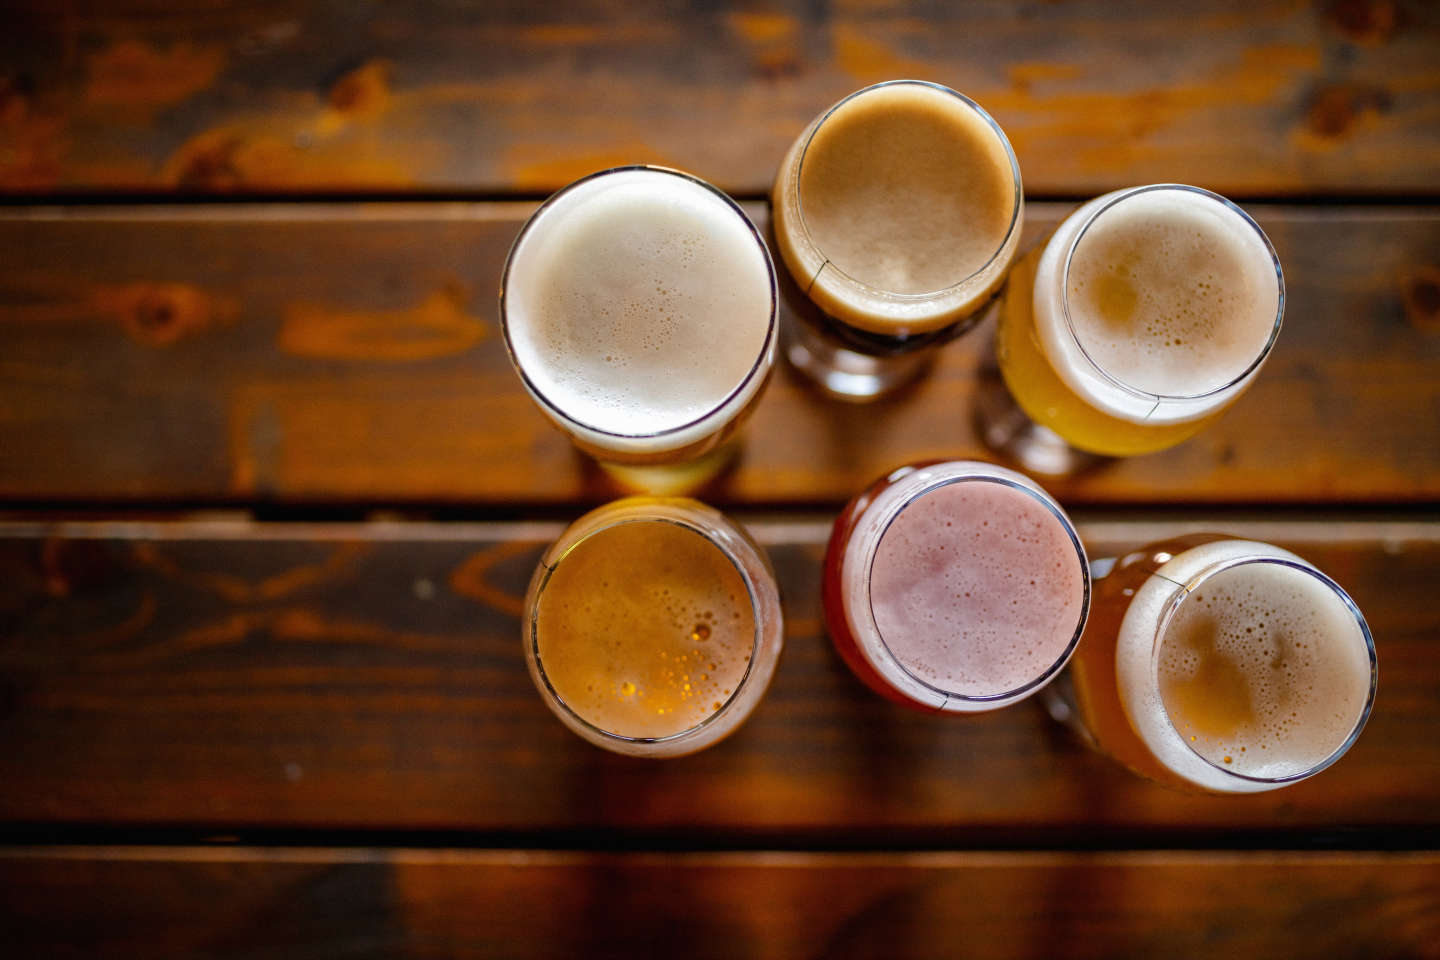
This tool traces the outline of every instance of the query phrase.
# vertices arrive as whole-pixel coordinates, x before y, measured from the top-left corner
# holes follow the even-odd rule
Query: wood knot
[[[1387,111],[1390,106],[1390,95],[1382,89],[1345,84],[1333,84],[1321,88],[1312,95],[1306,111],[1305,126],[1309,133],[1323,140],[1338,140],[1352,134],[1365,119]]]
[[[51,97],[50,103],[39,93],[35,77],[24,71],[6,72],[0,66],[0,182],[8,189],[43,189],[53,187],[59,180],[67,144],[63,135],[67,119],[56,112],[56,104]]]
[[[234,188],[243,185],[244,179],[238,157],[244,141],[238,136],[231,134],[219,134],[213,136],[205,135],[183,147],[176,168],[175,180],[179,186],[189,188],[220,189]]]
[[[384,108],[389,96],[391,65],[387,60],[373,60],[345,74],[330,89],[328,98],[329,106],[339,113],[355,116],[372,116]]]
[[[162,49],[134,39],[122,39],[88,56],[88,80],[84,96],[88,104],[106,107],[135,108],[147,113],[182,102],[213,85],[226,64],[226,53],[222,48],[181,42]]]
[[[1431,333],[1440,332],[1440,269],[1432,266],[1421,266],[1401,277],[1401,295],[1406,317],[1410,324],[1420,330]]]
[[[1351,41],[1363,45],[1377,45],[1385,42],[1393,35],[1399,23],[1399,11],[1394,0],[1339,0],[1327,8],[1324,15],[1329,22]]]
[[[754,59],[754,70],[761,79],[772,82],[795,77],[803,71],[803,61],[795,49],[781,48],[757,53]]]
[[[81,591],[102,585],[113,577],[116,565],[109,546],[101,540],[75,540],[53,537],[43,541],[40,548],[39,562],[45,593],[54,598],[64,598]]]
[[[186,284],[142,284],[114,287],[102,287],[92,296],[99,311],[110,316],[133,340],[151,346],[166,346],[214,324],[231,320],[238,311],[232,301],[217,301],[199,288]]]
[[[10,121],[17,122],[26,118],[30,111],[30,104],[35,92],[35,82],[28,73],[0,74],[0,122]]]
[[[729,25],[751,49],[754,74],[765,80],[773,82],[798,75],[803,70],[803,60],[799,51],[800,25],[796,19],[788,15],[753,12],[739,12],[728,15]]]

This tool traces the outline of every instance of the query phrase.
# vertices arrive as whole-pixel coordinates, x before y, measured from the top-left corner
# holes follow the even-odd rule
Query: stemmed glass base
[[[1067,667],[1055,680],[1039,691],[1037,698],[1053,721],[1062,726],[1089,748],[1099,750],[1094,738],[1079,716],[1071,674]]]
[[[884,356],[869,355],[849,348],[833,335],[815,325],[810,319],[788,312],[781,322],[781,345],[790,364],[829,395],[838,399],[855,402],[867,402],[893,392],[923,377],[933,363],[934,351],[922,351]]]
[[[1006,385],[990,350],[985,353],[990,357],[978,371],[975,410],[976,427],[981,438],[991,449],[1013,461],[1029,473],[1050,476],[1069,476],[1093,469],[1113,459],[1073,447],[1052,430],[1033,421],[1016,402]]]

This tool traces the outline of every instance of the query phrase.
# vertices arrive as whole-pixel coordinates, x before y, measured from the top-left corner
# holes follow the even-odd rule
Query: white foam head
[[[687,175],[655,168],[620,168],[573,183],[545,204],[524,228],[511,253],[502,290],[502,314],[508,344],[526,385],[554,420],[602,445],[664,449],[683,446],[714,431],[742,408],[763,381],[774,353],[775,280],[769,256],[753,225],[735,203],[714,188]]]
[[[1122,623],[1117,650],[1117,677],[1122,702],[1133,726],[1158,760],[1177,775],[1208,789],[1240,793],[1271,788],[1317,771],[1347,748],[1367,714],[1373,689],[1373,647],[1364,623],[1343,591],[1300,558],[1270,545],[1244,541],[1222,541],[1193,548],[1171,559],[1137,591]]]
[[[1158,185],[1111,193],[1088,203],[1062,224],[1042,255],[1035,280],[1035,315],[1040,341],[1060,378],[1101,412],[1137,422],[1180,422],[1199,418],[1225,405],[1249,382],[1272,346],[1283,310],[1283,284],[1275,254],[1262,230],[1241,211],[1218,195],[1184,185]]]

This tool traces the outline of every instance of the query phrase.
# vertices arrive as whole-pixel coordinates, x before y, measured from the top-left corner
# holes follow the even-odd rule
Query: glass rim
[[[1226,391],[1241,383],[1254,373],[1268,357],[1278,339],[1283,322],[1286,294],[1282,266],[1271,241],[1255,220],[1244,210],[1226,197],[1200,187],[1176,183],[1159,183],[1125,189],[1089,215],[1066,250],[1061,277],[1061,308],[1070,340],[1093,370],[1109,383],[1135,398],[1156,403],[1204,400]],[[1109,371],[1093,357],[1078,334],[1070,309],[1070,275],[1074,256],[1084,238],[1099,218],[1119,204],[1143,194],[1157,191],[1179,191],[1193,193],[1218,202],[1227,210],[1237,215],[1259,238],[1270,258],[1275,277],[1277,297],[1276,314],[1266,341],[1259,352],[1240,373],[1223,384],[1195,394],[1163,394],[1135,387]]]
[[[806,242],[822,257],[823,262],[810,280],[810,286],[828,267],[844,279],[877,298],[916,303],[934,301],[951,294],[988,271],[1011,244],[1019,228],[1024,196],[1019,164],[1010,141],[996,120],[974,100],[947,86],[931,81],[912,79],[895,79],[869,85],[853,92],[833,104],[820,115],[808,132],[795,166],[795,199],[800,227]],[[853,276],[835,263],[817,242],[806,220],[802,184],[804,164],[814,138],[826,121],[841,108],[854,99],[881,89],[898,85],[926,87],[958,99],[980,117],[999,139],[1010,165],[1013,187],[1010,221],[1000,243],[983,264],[966,277],[936,290],[918,293],[901,293],[882,289]]]
[[[973,473],[965,475],[946,477],[928,483],[907,497],[888,516],[870,552],[866,573],[866,610],[875,634],[885,651],[905,676],[927,690],[950,700],[974,703],[996,702],[1022,697],[1042,687],[1064,668],[1079,643],[1087,621],[1092,591],[1092,583],[1087,555],[1073,523],[1049,496],[1009,477]],[[1074,548],[1081,572],[1082,584],[1082,600],[1074,632],[1061,653],[1042,673],[1014,689],[994,694],[963,694],[937,686],[916,675],[894,652],[880,628],[875,616],[871,586],[873,571],[880,547],[893,524],[905,510],[917,501],[943,487],[962,482],[992,482],[1018,490],[1039,502],[1061,524]]]
[[[759,610],[759,599],[752,579],[730,549],[695,522],[677,518],[654,515],[623,517],[588,531],[566,547],[551,565],[541,561],[546,571],[535,591],[533,601],[526,613],[528,642],[537,673],[549,698],[585,730],[617,743],[649,745],[668,744],[693,736],[705,729],[727,712],[748,684],[754,669],[762,637],[762,623]],[[681,731],[660,737],[632,737],[606,730],[586,719],[567,702],[554,687],[545,669],[538,642],[538,623],[541,601],[551,579],[562,563],[575,549],[596,536],[621,526],[637,523],[661,523],[680,527],[700,536],[721,553],[739,575],[746,588],[754,622],[754,634],[745,670],[728,697],[714,710],[698,723]]]
[[[499,295],[499,321],[504,345],[511,364],[528,390],[546,409],[564,422],[604,437],[620,440],[649,440],[679,434],[699,426],[737,399],[761,373],[777,339],[779,298],[777,278],[773,260],[759,230],[737,202],[721,189],[699,177],[677,169],[653,164],[630,164],[612,167],[586,175],[557,190],[535,209],[512,241],[502,271]],[[525,238],[553,204],[576,188],[599,178],[627,172],[652,172],[678,177],[703,188],[719,198],[738,216],[760,251],[769,282],[770,306],[766,334],[754,363],[737,385],[710,409],[692,420],[661,430],[637,433],[623,433],[590,424],[567,412],[543,393],[534,382],[518,358],[512,339],[506,304],[510,276],[517,252]]]
[[[1211,768],[1229,777],[1252,783],[1281,785],[1306,779],[1328,768],[1347,752],[1361,734],[1372,711],[1378,683],[1378,663],[1372,633],[1361,611],[1343,587],[1322,571],[1308,563],[1284,557],[1248,555],[1220,561],[1205,567],[1183,583],[1162,577],[1175,586],[1158,621],[1152,646],[1150,671],[1166,726],[1191,753]],[[1353,727],[1341,743],[1321,761],[1299,772],[1278,777],[1263,777],[1242,773],[1206,758],[1181,734],[1169,712],[1159,688],[1159,661],[1167,630],[1186,599],[1207,582],[1220,575],[1249,564],[1265,564],[1288,568],[1316,579],[1341,601],[1360,629],[1369,663],[1369,683],[1365,701]]]

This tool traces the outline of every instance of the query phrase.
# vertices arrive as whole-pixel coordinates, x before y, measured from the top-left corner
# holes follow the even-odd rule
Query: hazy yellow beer
[[[998,362],[1009,392],[1027,416],[1081,450],[1112,456],[1140,454],[1173,446],[1203,429],[1250,386],[1273,345],[1283,317],[1284,291],[1280,265],[1264,232],[1240,209],[1214,193],[1180,185],[1158,185],[1115,192],[1090,201],[1065,220],[1046,243],[1017,262],[1003,296],[997,342]]]
[[[1138,548],[1095,578],[1091,615],[1070,666],[1079,718],[1100,749],[1143,776],[1182,790],[1240,794],[1273,789],[1310,777],[1338,759],[1357,738],[1372,708],[1377,671],[1373,641],[1362,614],[1339,585],[1296,555],[1270,544],[1202,534]]]
[[[618,752],[652,756],[676,756],[709,746],[734,730],[756,705],[772,674],[781,645],[781,614],[773,576],[759,547],[719,513],[693,500],[632,497],[601,508],[578,520],[547,552],[533,578],[527,603],[524,642],[531,675],[547,703],[566,725],[589,741]]]

